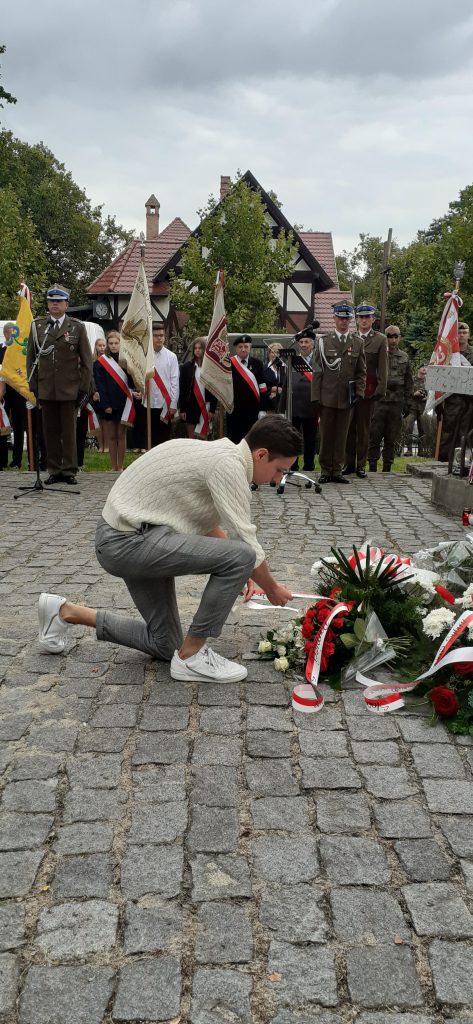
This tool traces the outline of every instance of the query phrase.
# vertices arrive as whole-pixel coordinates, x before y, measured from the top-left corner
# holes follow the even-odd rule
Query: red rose
[[[440,597],[444,600],[450,604],[455,604],[455,597],[450,591],[440,584],[435,586],[435,590]]]
[[[313,625],[311,621],[308,622],[304,621],[301,630],[302,637],[305,639],[311,639],[313,635]]]
[[[307,641],[304,646],[305,653],[308,655],[311,653],[314,647],[314,641]]]
[[[305,620],[312,620],[315,618],[316,612],[315,608],[312,608],[307,611],[305,618]]]
[[[342,629],[344,626],[344,618],[340,617],[336,617],[336,618],[332,620],[331,626],[336,629]]]
[[[326,620],[328,616],[329,612],[328,608],[325,606],[323,606],[318,609],[317,608],[316,617],[318,624],[323,624]]]
[[[329,642],[324,644],[324,649],[323,647],[324,653],[328,656],[326,657],[331,657],[335,652],[335,646],[334,644]]]
[[[473,662],[461,662],[454,665],[453,670],[457,675],[462,676],[468,676],[473,675]]]
[[[455,716],[459,708],[459,702],[455,693],[448,686],[436,686],[430,692],[430,698],[436,712],[441,716],[446,718],[450,718]]]
[[[340,587],[333,587],[329,595],[330,599],[334,599],[336,596],[342,592]]]

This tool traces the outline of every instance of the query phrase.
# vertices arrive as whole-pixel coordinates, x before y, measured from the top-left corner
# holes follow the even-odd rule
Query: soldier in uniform
[[[318,338],[313,358],[312,399],[320,408],[320,449],[319,456],[321,468],[320,484],[331,482],[347,484],[350,483],[342,474],[347,435],[352,406],[364,396],[366,381],[366,365],[363,344],[358,334],[349,330],[354,308],[346,303],[337,303],[333,307],[335,330]]]
[[[233,443],[238,444],[246,435],[259,417],[261,411],[266,411],[266,398],[268,390],[263,364],[260,360],[250,355],[252,339],[249,335],[241,335],[233,341],[235,355],[231,357],[234,399],[234,408],[232,413],[227,415],[227,436]]]
[[[468,428],[472,398],[467,395],[453,394],[448,395],[442,405],[437,407],[438,413],[442,412],[442,429],[439,453],[439,461],[448,461],[452,442],[455,435],[458,445],[462,436]],[[470,330],[468,324],[464,322],[458,322],[458,335],[461,363],[473,365],[473,348],[470,343]]]
[[[422,419],[425,409],[427,397],[427,392],[423,384],[425,377],[425,367],[420,367],[417,372],[418,382],[414,384],[414,388],[403,423],[403,429],[407,447],[404,455],[412,456],[412,441],[414,425],[417,424],[418,437],[419,441],[423,434],[424,430]]]
[[[380,398],[375,407],[371,423],[370,443],[368,451],[369,469],[372,473],[377,471],[377,464],[381,451],[381,444],[383,440],[383,472],[390,472],[395,454],[395,446],[401,436],[403,409],[409,407],[413,389],[412,373],[407,353],[399,348],[401,335],[399,327],[394,325],[387,328],[386,335],[388,342],[388,374],[385,398]]]
[[[345,460],[344,474],[356,473],[359,478],[366,478],[365,466],[367,462],[371,420],[375,402],[385,395],[386,389],[388,362],[386,336],[380,332],[373,330],[373,325],[376,309],[372,304],[362,303],[355,308],[358,322],[358,334],[362,338],[366,360],[366,388],[364,397],[356,403],[349,427]]]
[[[69,292],[64,288],[56,284],[47,291],[48,316],[36,318],[32,323],[27,350],[27,371],[31,389],[41,406],[43,431],[47,454],[47,467],[49,475],[44,483],[52,484],[62,480],[69,484],[76,484],[77,460],[76,433],[77,407],[82,397],[89,392],[92,374],[92,355],[86,331],[82,322],[67,315],[66,311],[69,301]]]

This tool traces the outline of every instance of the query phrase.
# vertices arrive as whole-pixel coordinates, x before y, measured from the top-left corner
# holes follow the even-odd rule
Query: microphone
[[[301,330],[294,335],[294,339],[297,340],[304,336],[308,336],[314,338],[316,330],[320,327],[320,322],[318,319],[314,319],[311,323]]]

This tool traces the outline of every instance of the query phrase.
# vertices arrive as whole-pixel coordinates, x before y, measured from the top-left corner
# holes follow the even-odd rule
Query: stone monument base
[[[434,505],[438,506],[451,513],[461,516],[464,508],[473,508],[473,485],[468,484],[467,478],[460,478],[456,476],[434,473],[432,477],[431,500]]]

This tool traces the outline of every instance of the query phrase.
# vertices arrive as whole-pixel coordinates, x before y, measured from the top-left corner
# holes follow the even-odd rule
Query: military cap
[[[236,337],[232,342],[233,347],[241,343],[245,343],[252,344],[252,337],[247,334],[243,334]]]
[[[70,297],[70,294],[64,287],[57,284],[55,284],[49,288],[47,292],[47,299],[50,300],[69,301]]]
[[[334,315],[341,318],[345,318],[350,319],[353,315],[353,307],[349,303],[343,302],[332,304],[332,307]]]
[[[357,306],[355,311],[357,315],[371,316],[375,316],[377,311],[375,306],[367,302],[363,302]]]
[[[469,330],[469,325],[465,322],[459,322],[458,324],[458,328],[460,329]]]

